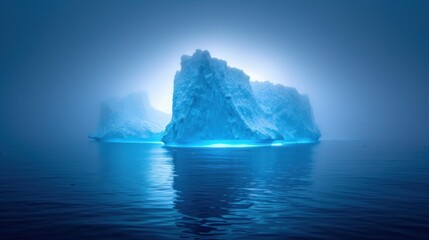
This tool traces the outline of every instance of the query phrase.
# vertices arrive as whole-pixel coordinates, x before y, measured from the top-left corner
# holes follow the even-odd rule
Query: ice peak
[[[196,57],[200,58],[209,59],[211,58],[210,52],[207,50],[196,49],[195,53],[191,56],[194,58],[198,58]]]
[[[210,55],[209,51],[205,50],[197,49],[192,55],[192,56],[187,55],[183,55],[181,58],[181,67],[184,68],[191,66],[200,65],[204,63],[207,64],[209,64],[212,59],[211,55]]]

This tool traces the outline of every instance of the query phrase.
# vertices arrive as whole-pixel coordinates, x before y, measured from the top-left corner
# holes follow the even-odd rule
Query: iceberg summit
[[[320,131],[315,123],[309,98],[305,95],[300,95],[296,89],[268,82],[250,82],[249,77],[240,69],[229,67],[225,61],[211,57],[208,51],[197,50],[192,56],[181,56],[181,69],[176,73],[174,83],[172,120],[166,127],[162,140],[167,146],[194,144],[208,142],[212,143],[233,142],[244,142],[265,143],[280,140],[290,142],[314,142],[320,138]]]
[[[99,121],[97,129],[94,133],[90,134],[89,137],[98,141],[119,141],[123,140],[130,141],[160,141],[165,128],[171,117],[170,115],[155,109],[150,105],[147,94],[144,92],[135,92],[123,97],[118,97],[112,98],[102,103],[101,106]]]

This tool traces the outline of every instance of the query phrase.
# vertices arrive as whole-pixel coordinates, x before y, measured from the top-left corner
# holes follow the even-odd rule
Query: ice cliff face
[[[163,134],[165,127],[171,118],[169,114],[164,113],[153,108],[150,104],[146,93],[142,92],[135,93],[132,93],[124,97],[110,99],[102,103],[101,108],[98,126],[96,131],[88,137],[98,140],[121,139],[133,139],[160,140]]]
[[[303,139],[310,140],[316,140],[320,138],[321,134],[314,120],[312,109],[308,96],[299,94],[295,88],[287,87],[279,84],[275,84],[268,82],[251,82],[252,89],[257,101],[262,108],[268,115],[272,123],[274,123],[277,128],[279,133],[283,136],[285,140],[289,140],[294,141]]]
[[[255,99],[248,77],[244,72],[238,69],[228,67],[226,62],[212,57],[208,51],[197,50],[192,56],[183,56],[181,60],[181,70],[177,72],[174,80],[173,111],[172,121],[168,125],[162,139],[166,144],[173,143],[184,143],[208,140],[269,140],[282,138],[275,125],[268,120],[265,113]]]

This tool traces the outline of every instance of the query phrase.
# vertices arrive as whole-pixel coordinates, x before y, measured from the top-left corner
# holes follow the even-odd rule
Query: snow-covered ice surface
[[[100,116],[98,126],[96,131],[88,136],[91,138],[101,141],[160,141],[165,128],[171,117],[172,116],[155,109],[150,105],[147,94],[144,92],[136,92],[123,97],[117,97],[109,99],[101,104]]]
[[[250,144],[266,143],[276,140],[294,141],[298,142],[318,139],[320,134],[314,122],[308,98],[292,91],[288,88],[268,85],[263,87],[256,83],[252,85],[258,89],[256,96],[247,75],[241,70],[229,67],[225,61],[211,57],[208,51],[197,50],[192,56],[182,56],[181,63],[181,70],[177,72],[174,81],[173,106],[173,114],[171,122],[167,126],[162,140],[167,146],[194,145],[198,143],[206,143],[210,145],[227,142],[236,141],[242,145],[244,141]],[[277,95],[258,97],[267,90],[276,92]]]
[[[300,94],[295,88],[284,86],[280,84],[276,84],[267,81],[263,82],[251,82],[254,95],[262,108],[268,115],[277,128],[280,134],[288,141],[315,140],[319,139],[321,135],[318,127],[315,123],[311,105],[308,96]]]

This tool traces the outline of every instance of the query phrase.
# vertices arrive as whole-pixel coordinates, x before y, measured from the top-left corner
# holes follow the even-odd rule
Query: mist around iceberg
[[[249,76],[239,69],[228,66],[226,61],[211,57],[209,51],[198,50],[191,56],[183,55],[181,59],[181,69],[176,74],[174,78],[173,107],[172,116],[155,109],[149,104],[147,92],[132,93],[127,96],[119,98],[113,98],[102,103],[100,113],[100,118],[97,130],[88,136],[98,141],[162,141],[166,146],[181,147],[242,147],[265,146],[280,146],[292,143],[306,143],[318,141],[321,136],[320,131],[315,121],[308,96],[301,94],[294,88],[268,82],[250,82]]]
[[[159,141],[163,134],[166,124],[170,121],[171,115],[158,110],[151,106],[146,92],[134,92],[122,97],[114,97],[102,103],[100,109],[100,115],[97,130],[90,134],[88,137],[98,141]]]

